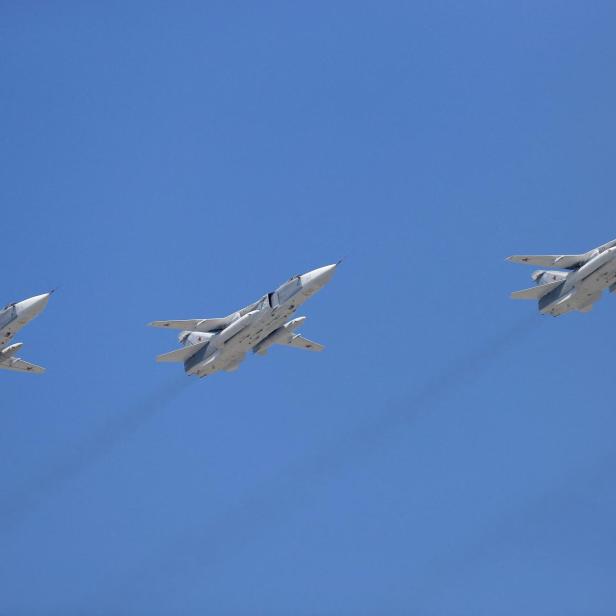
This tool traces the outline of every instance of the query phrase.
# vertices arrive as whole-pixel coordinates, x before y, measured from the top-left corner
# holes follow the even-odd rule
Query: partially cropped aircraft
[[[616,289],[616,239],[583,254],[565,255],[520,255],[508,257],[508,261],[550,268],[554,267],[568,271],[548,270],[537,270],[531,275],[537,286],[512,293],[511,298],[538,300],[540,313],[557,316],[574,311],[585,313],[590,311],[595,303],[600,299],[605,289],[613,293]]]
[[[294,276],[274,291],[267,294],[248,306],[223,318],[212,318],[175,321],[153,321],[149,326],[181,330],[179,341],[183,344],[183,348],[158,356],[157,362],[183,362],[185,371],[189,375],[204,377],[220,371],[230,372],[236,370],[249,350],[264,356],[272,345],[280,345],[313,351],[323,351],[323,345],[309,340],[294,331],[304,323],[306,317],[289,318],[305,301],[329,282],[337,266],[333,264],[300,275]]]
[[[24,343],[15,343],[7,346],[16,333],[43,311],[47,304],[52,292],[36,296],[22,301],[9,304],[0,311],[0,369],[12,370],[22,372],[43,373],[46,369],[14,356],[21,347]]]

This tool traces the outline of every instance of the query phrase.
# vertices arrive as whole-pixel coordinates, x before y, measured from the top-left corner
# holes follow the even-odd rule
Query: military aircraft
[[[537,286],[512,293],[512,299],[531,299],[538,300],[540,313],[558,316],[572,311],[589,312],[602,295],[606,288],[613,293],[616,289],[616,239],[583,254],[565,255],[519,255],[508,257],[508,261],[546,267],[554,267],[569,271],[547,270],[537,270],[531,275]]]
[[[183,348],[156,357],[158,362],[183,362],[185,371],[189,375],[204,377],[220,371],[232,372],[238,368],[249,350],[264,356],[270,347],[275,344],[313,351],[323,351],[323,345],[309,340],[294,331],[304,323],[306,317],[289,318],[305,301],[330,281],[338,264],[332,264],[291,278],[276,290],[267,294],[248,306],[225,317],[176,321],[154,321],[148,325],[155,327],[184,330],[178,335]]]
[[[0,369],[35,373],[39,374],[44,372],[45,368],[25,361],[14,356],[24,343],[16,343],[6,346],[18,331],[43,311],[53,291],[21,301],[9,304],[0,311]]]

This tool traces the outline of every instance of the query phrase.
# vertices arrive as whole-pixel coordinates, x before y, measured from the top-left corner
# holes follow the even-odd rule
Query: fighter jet
[[[220,371],[232,372],[240,366],[248,350],[263,356],[275,344],[313,351],[322,351],[325,346],[309,340],[294,331],[304,323],[306,317],[289,318],[308,299],[331,280],[337,265],[333,264],[300,275],[296,275],[272,292],[268,293],[252,304],[223,318],[211,318],[176,321],[154,321],[148,325],[155,327],[184,330],[178,335],[183,348],[156,357],[158,362],[183,362],[185,371],[189,375],[204,377]]]
[[[612,294],[616,289],[616,239],[583,254],[565,255],[544,255],[524,256],[520,255],[508,257],[508,261],[546,267],[554,267],[569,271],[547,270],[537,270],[531,275],[537,286],[512,293],[512,299],[531,299],[538,300],[539,312],[556,316],[575,311],[587,313],[600,298],[607,287]]]
[[[35,373],[39,374],[44,372],[45,368],[15,357],[18,350],[22,347],[24,343],[16,343],[6,346],[18,331],[43,311],[53,291],[21,301],[9,304],[0,311],[0,369]]]

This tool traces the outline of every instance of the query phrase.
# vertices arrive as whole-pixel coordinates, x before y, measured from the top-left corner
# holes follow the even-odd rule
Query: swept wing
[[[155,321],[148,324],[153,327],[193,331],[208,332],[223,329],[236,319],[237,312],[227,317],[221,318],[182,320],[160,321]]]
[[[24,372],[29,372],[37,374],[41,374],[45,372],[45,368],[16,357],[12,357],[0,362],[0,369],[4,369],[13,371]]]
[[[313,351],[322,351],[325,347],[321,344],[310,340],[298,334],[291,334],[288,338],[284,338],[276,342],[276,344],[302,349]]]
[[[528,264],[543,267],[555,267],[563,269],[576,269],[588,261],[589,257],[587,253],[575,255],[516,255],[508,257],[508,261],[515,263]]]

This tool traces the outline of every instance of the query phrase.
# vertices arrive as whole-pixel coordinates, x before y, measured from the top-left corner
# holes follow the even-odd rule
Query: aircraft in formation
[[[24,343],[15,343],[7,346],[16,333],[44,310],[53,291],[47,293],[9,304],[0,311],[0,369],[24,372],[43,373],[45,368],[28,362],[15,356]]]
[[[268,293],[255,302],[225,317],[170,321],[154,321],[148,325],[155,327],[182,330],[179,337],[182,348],[157,356],[157,362],[183,362],[186,374],[203,377],[222,371],[235,371],[245,358],[248,351],[264,356],[271,346],[279,345],[315,351],[323,350],[323,345],[309,340],[295,332],[307,318],[302,316],[289,319],[303,303],[331,280],[338,264],[332,264],[293,277],[272,292]],[[537,286],[511,293],[513,299],[537,300],[540,313],[557,316],[574,311],[589,312],[607,288],[612,293],[616,291],[616,239],[582,254],[542,255],[515,255],[507,258],[512,262],[559,269],[539,269],[531,275]],[[44,368],[15,356],[23,343],[8,344],[17,332],[44,310],[53,291],[9,304],[0,311],[0,369],[43,374]]]
[[[563,255],[517,255],[508,257],[508,261],[550,268],[555,267],[561,270],[537,270],[531,275],[537,286],[512,293],[511,298],[516,299],[537,300],[540,313],[557,316],[574,311],[585,313],[590,311],[595,303],[601,298],[605,288],[613,293],[616,289],[616,239],[583,254]]]
[[[180,329],[179,340],[184,347],[156,357],[158,362],[183,362],[186,374],[204,377],[220,371],[235,371],[245,358],[247,352],[251,350],[256,354],[265,355],[271,346],[280,345],[313,351],[323,351],[323,345],[310,341],[295,331],[304,323],[306,316],[289,319],[302,304],[329,282],[335,271],[337,263],[319,268],[303,274],[294,276],[275,290],[263,296],[255,302],[225,317],[172,321],[153,321],[149,326],[172,329]]]

